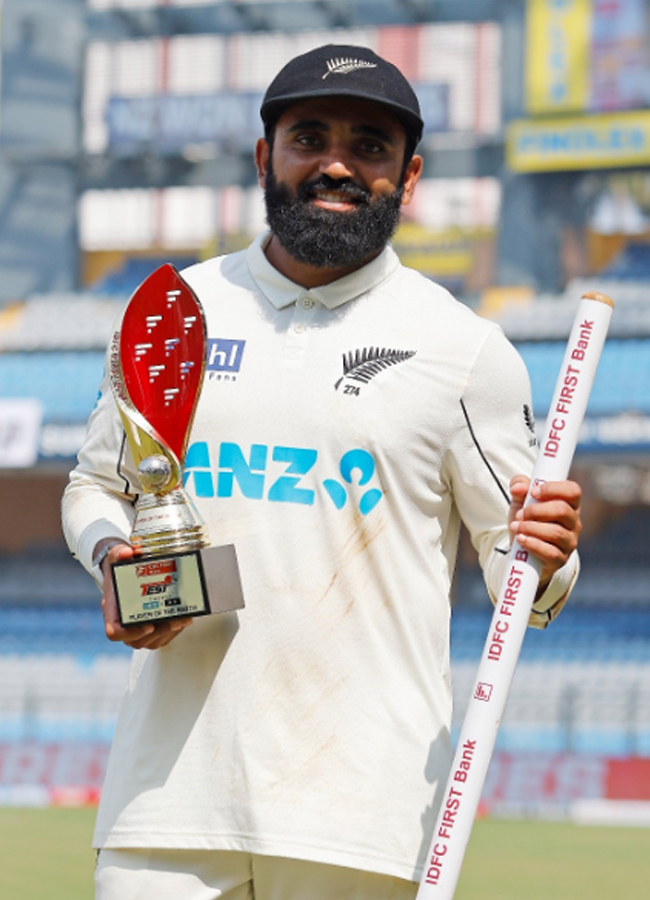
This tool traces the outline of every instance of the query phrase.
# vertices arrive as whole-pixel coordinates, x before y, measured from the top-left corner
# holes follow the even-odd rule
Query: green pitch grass
[[[454,900],[579,900],[639,900],[647,895],[650,878],[650,830],[643,828],[586,827],[563,823],[493,820],[479,820],[474,827]]]
[[[637,900],[647,895],[650,878],[650,832],[646,829],[580,827],[564,823],[482,820],[476,823],[467,853],[455,900],[623,900]],[[5,900],[92,900],[94,856],[90,846],[95,810],[54,809],[42,810],[0,808],[0,899]]]
[[[91,849],[92,832],[95,815],[95,809],[28,809],[0,808],[0,899],[5,900],[93,900],[94,853]]]

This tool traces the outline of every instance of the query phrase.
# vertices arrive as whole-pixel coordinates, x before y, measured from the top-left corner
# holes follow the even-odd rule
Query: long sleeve
[[[506,525],[510,500],[509,481],[516,474],[531,474],[537,454],[528,374],[518,353],[499,330],[492,330],[476,358],[461,400],[460,425],[452,450],[450,464],[455,502],[477,550],[490,596],[495,601],[505,570],[510,541]],[[545,627],[564,604],[579,569],[578,555],[574,553],[565,566],[557,572],[535,606],[529,623],[535,627]]]
[[[78,455],[78,464],[71,474],[62,500],[62,522],[64,534],[70,550],[87,570],[91,571],[93,549],[99,540],[109,537],[118,537],[128,541],[134,516],[133,505],[137,495],[137,483],[132,460],[111,391],[108,377],[104,375],[97,404],[89,419],[85,441]]]

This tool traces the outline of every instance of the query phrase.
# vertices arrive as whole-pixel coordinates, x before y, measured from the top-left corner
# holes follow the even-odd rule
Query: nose
[[[349,154],[340,147],[332,147],[324,153],[321,159],[319,167],[319,172],[328,176],[336,180],[341,180],[345,178],[354,178],[355,173],[355,169],[350,158]]]

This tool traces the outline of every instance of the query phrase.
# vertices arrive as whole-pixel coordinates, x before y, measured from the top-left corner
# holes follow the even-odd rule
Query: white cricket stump
[[[515,540],[510,551],[506,574],[496,603],[474,686],[440,808],[416,900],[452,900],[512,681],[539,581],[542,563]],[[577,311],[554,392],[537,461],[531,480],[531,486],[548,481],[565,480],[568,475],[614,305],[610,298],[596,291],[583,295]],[[529,491],[525,503],[534,502]]]

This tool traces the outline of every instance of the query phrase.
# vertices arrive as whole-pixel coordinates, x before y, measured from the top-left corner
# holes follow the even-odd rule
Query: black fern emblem
[[[335,389],[339,388],[341,382],[345,379],[366,384],[375,376],[385,369],[409,359],[415,355],[416,351],[403,351],[394,349],[376,348],[372,347],[354,351],[343,354],[343,367],[344,375],[335,383]]]

